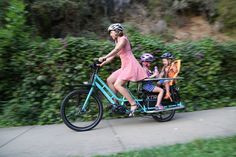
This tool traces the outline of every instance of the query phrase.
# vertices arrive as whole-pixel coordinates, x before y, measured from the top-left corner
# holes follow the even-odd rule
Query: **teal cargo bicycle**
[[[71,129],[78,131],[87,131],[92,129],[98,125],[101,120],[103,116],[103,107],[101,99],[101,92],[109,102],[112,112],[122,114],[126,114],[130,113],[130,107],[128,101],[123,97],[118,97],[107,85],[98,75],[99,69],[100,67],[97,66],[98,63],[94,62],[91,66],[92,72],[91,78],[87,84],[78,85],[79,89],[75,89],[65,96],[61,104],[60,112],[63,122]],[[127,89],[135,101],[138,106],[138,108],[135,112],[152,116],[154,120],[161,122],[165,122],[171,120],[174,116],[176,110],[183,109],[185,108],[180,99],[177,87],[174,85],[170,86],[170,90],[171,96],[172,101],[166,100],[162,100],[161,104],[164,106],[164,110],[156,110],[155,106],[157,99],[156,93],[147,92],[142,89],[142,84],[146,81],[156,81],[165,80],[182,79],[179,77],[176,78],[146,79],[137,83],[136,97],[129,89],[129,82],[127,85]]]

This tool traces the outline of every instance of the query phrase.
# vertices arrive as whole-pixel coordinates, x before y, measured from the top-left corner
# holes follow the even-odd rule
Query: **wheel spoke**
[[[100,121],[102,117],[103,112],[102,105],[98,98],[92,94],[86,106],[86,110],[82,111],[83,106],[88,94],[88,92],[82,91],[74,91],[69,94],[63,101],[61,109],[62,118],[65,124],[72,129],[78,131],[85,131],[91,129],[97,125]]]

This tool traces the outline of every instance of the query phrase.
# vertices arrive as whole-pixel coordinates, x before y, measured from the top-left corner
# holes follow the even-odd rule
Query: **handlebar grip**
[[[93,64],[90,65],[91,68],[95,68],[100,67],[96,65],[98,64],[100,64],[105,61],[106,61],[105,57],[101,63],[98,59],[99,58],[95,58]]]

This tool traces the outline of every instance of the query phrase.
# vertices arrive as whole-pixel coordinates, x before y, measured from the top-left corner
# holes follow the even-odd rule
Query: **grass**
[[[231,137],[213,139],[201,140],[196,140],[192,142],[185,144],[179,144],[168,146],[161,147],[157,148],[153,148],[140,150],[135,151],[125,152],[115,154],[106,156],[107,157],[236,157],[236,136]],[[104,156],[95,156],[98,157],[106,157]]]

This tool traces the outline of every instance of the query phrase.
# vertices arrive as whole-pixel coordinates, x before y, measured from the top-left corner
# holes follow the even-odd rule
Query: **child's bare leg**
[[[166,93],[164,99],[168,99],[169,98],[172,102],[172,100],[170,92],[170,87],[169,82],[166,82],[165,85]]]
[[[157,93],[159,93],[157,98],[157,102],[155,106],[157,107],[162,105],[160,105],[163,95],[164,91],[162,88],[156,86],[153,90],[152,92]]]
[[[116,80],[115,84],[114,85],[115,89],[121,93],[128,101],[131,105],[131,110],[134,110],[138,107],[134,104],[136,104],[134,100],[130,95],[126,88],[122,86],[128,81],[122,80]]]

